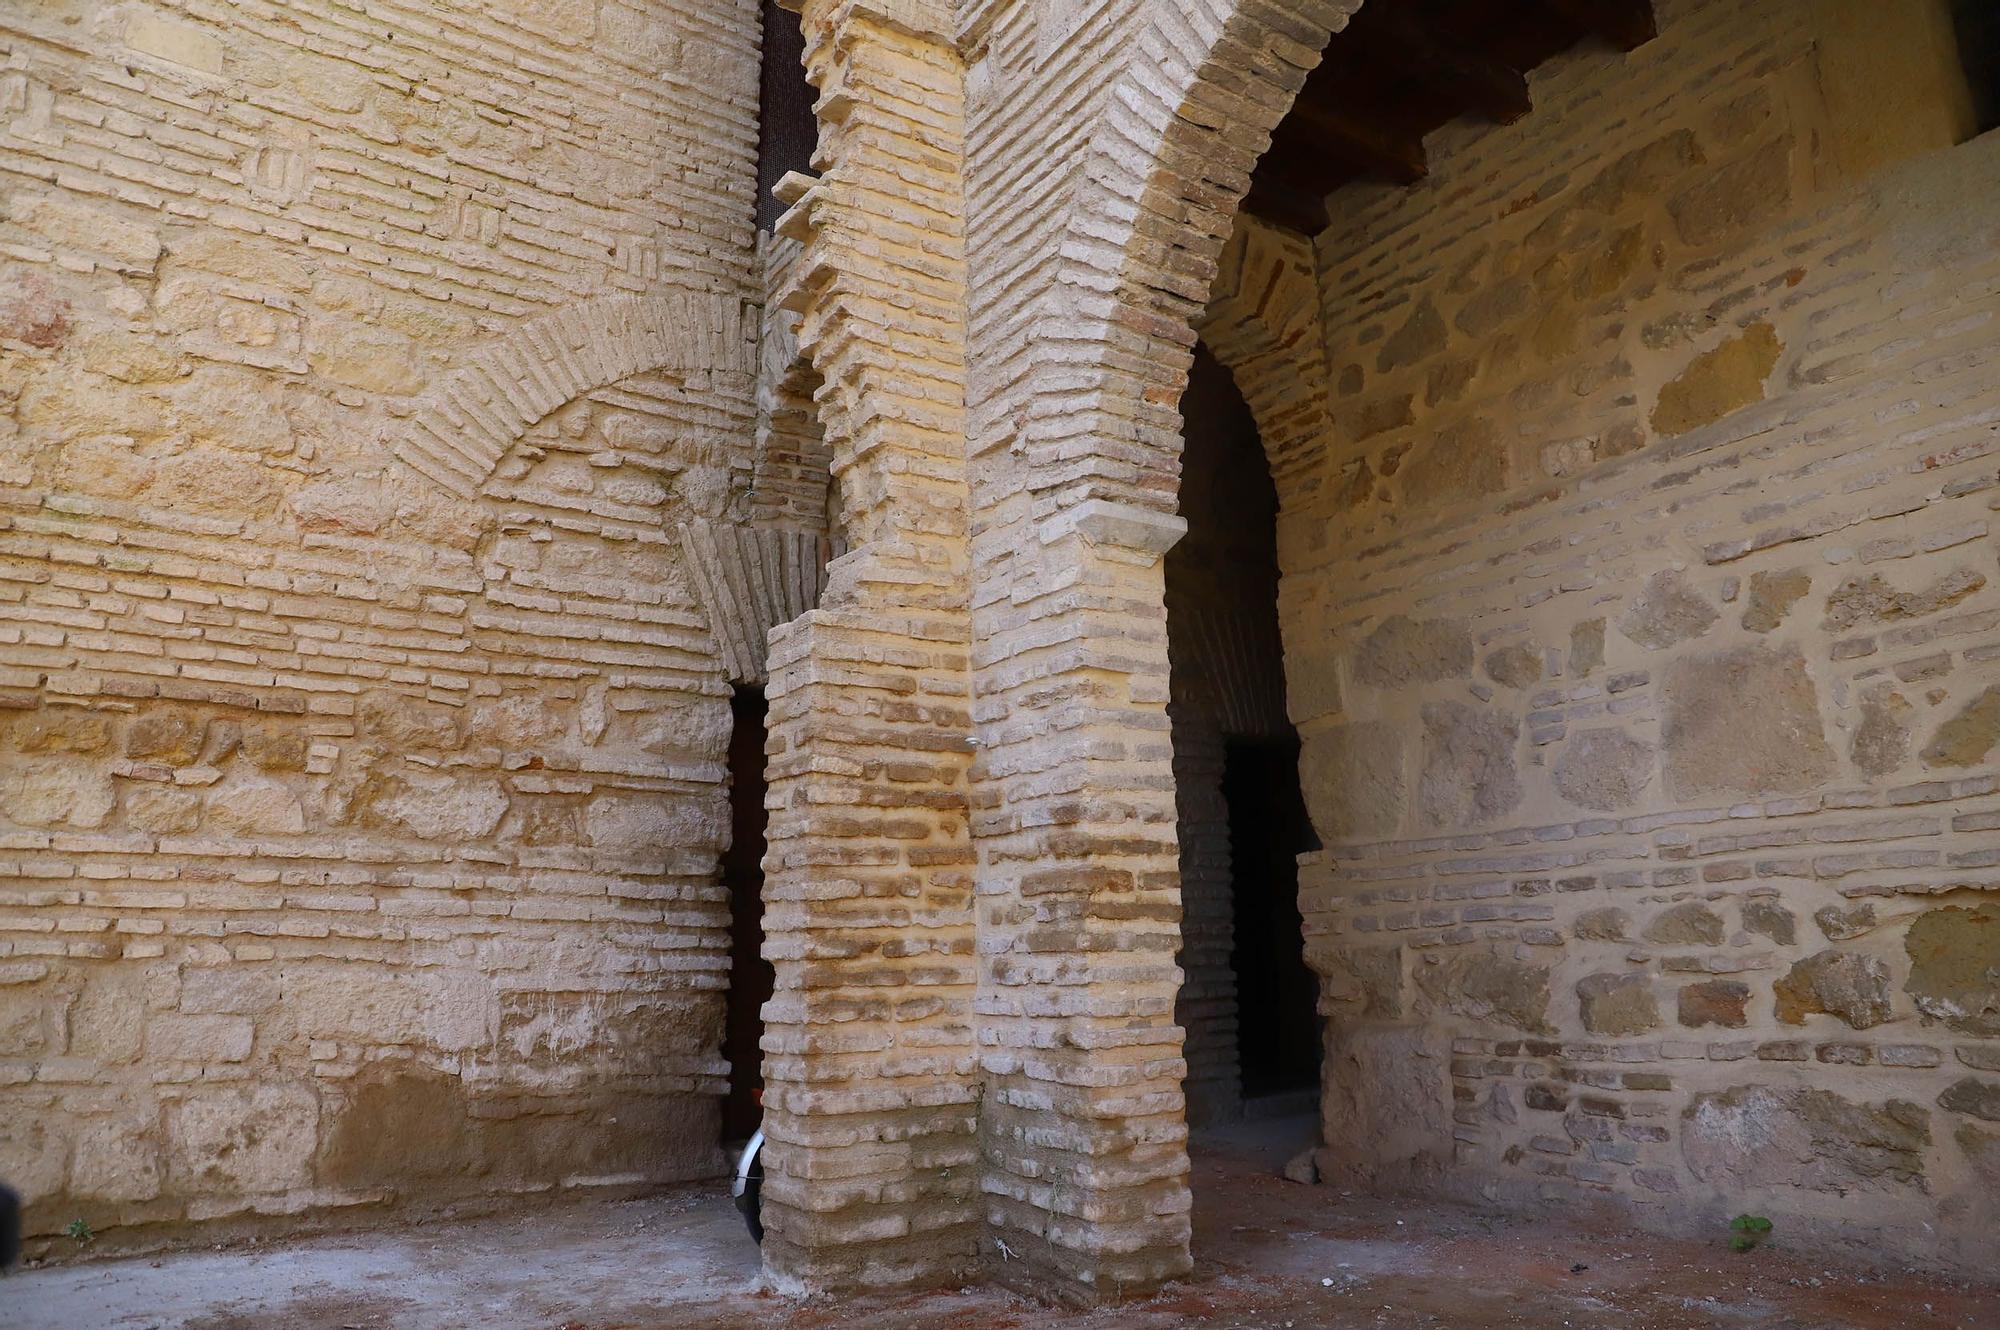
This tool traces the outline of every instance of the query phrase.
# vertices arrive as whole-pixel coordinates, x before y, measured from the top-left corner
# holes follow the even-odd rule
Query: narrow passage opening
[[[767,819],[764,803],[766,789],[765,738],[767,705],[761,688],[741,686],[732,700],[733,722],[728,764],[733,839],[722,860],[722,881],[729,894],[731,910],[731,963],[726,1005],[723,1052],[730,1065],[729,1085],[722,1112],[722,1137],[725,1142],[745,1141],[756,1131],[761,1113],[755,1093],[762,1087],[762,1008],[773,992],[773,968],[763,956],[763,860]]]
[[[1188,1113],[1194,1126],[1313,1109],[1320,1056],[1316,981],[1304,962],[1296,856],[1314,845],[1298,776],[1299,741],[1286,712],[1283,654],[1278,620],[1277,499],[1254,418],[1226,368],[1200,347],[1181,406],[1184,420],[1181,501],[1187,534],[1168,556],[1166,576],[1176,775],[1182,862],[1184,984],[1177,1016],[1186,1032]]]
[[[1314,1106],[1321,1054],[1316,982],[1303,955],[1303,922],[1298,903],[1297,853],[1314,843],[1298,776],[1299,743],[1295,736],[1230,741],[1226,750],[1223,789],[1229,820],[1234,938],[1232,961],[1238,1000],[1238,1054],[1241,1091],[1248,1113],[1310,1111]]]

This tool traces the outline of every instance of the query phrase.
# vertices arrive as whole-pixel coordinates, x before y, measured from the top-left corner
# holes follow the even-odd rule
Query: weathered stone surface
[[[101,751],[109,745],[112,729],[106,717],[89,713],[37,711],[22,713],[12,718],[6,729],[7,740],[19,751],[25,753],[92,753]]]
[[[1662,911],[1648,923],[1642,935],[1648,941],[1670,946],[1719,946],[1723,939],[1723,921],[1710,907],[1700,902],[1687,902]]]
[[[1534,291],[1532,284],[1526,277],[1514,277],[1486,286],[1463,305],[1453,320],[1454,326],[1468,338],[1482,338],[1525,315],[1532,306]]]
[[[1912,964],[1905,986],[1920,1012],[1966,1034],[1989,1038],[2000,1037],[2000,906],[1981,905],[1973,907],[1948,907],[1927,911],[1912,923],[1905,937],[1905,948]]]
[[[1977,593],[1987,584],[1984,576],[1969,568],[1960,568],[1923,588],[1910,591],[1897,590],[1882,574],[1872,573],[1847,577],[1829,597],[1825,626],[1832,630],[1845,630],[1861,624],[1876,624],[1926,616],[1950,607]]]
[[[256,1014],[276,1007],[280,998],[280,988],[276,974],[257,969],[213,968],[188,970],[182,977],[179,1010],[191,1013]]]
[[[73,759],[32,759],[7,762],[0,772],[0,814],[17,823],[33,827],[64,827],[86,830],[102,827],[110,817],[116,802],[115,790],[107,774],[101,769]]]
[[[1889,684],[1876,684],[1862,694],[1860,720],[1854,731],[1850,755],[1856,766],[1870,777],[1880,778],[1900,768],[1908,759],[1910,743],[1910,722],[1915,708]]]
[[[1451,1084],[1448,1073],[1449,1042],[1433,1031],[1403,1026],[1360,1025],[1330,1030],[1327,1044],[1321,1138],[1326,1143],[1315,1155],[1321,1180],[1352,1185],[1425,1175],[1435,1170],[1451,1151]]]
[[[1491,951],[1461,952],[1441,962],[1432,957],[1425,957],[1415,970],[1419,987],[1432,1003],[1448,1011],[1478,1021],[1491,1021],[1533,1034],[1549,1031],[1550,970]]]
[[[1938,1104],[1946,1110],[1994,1122],[2000,1122],[2000,1082],[1990,1081],[1969,1077],[1957,1081],[1939,1095]]]
[[[1682,129],[1628,152],[1598,172],[1578,193],[1577,206],[1587,211],[1616,215],[1635,203],[1657,196],[1691,169],[1704,164],[1704,156],[1693,131]]]
[[[1844,941],[1860,936],[1873,929],[1878,924],[1875,908],[1872,903],[1863,902],[1846,906],[1827,906],[1814,913],[1814,920],[1830,941]]]
[[[1576,624],[1571,631],[1568,665],[1571,673],[1579,677],[1586,676],[1604,663],[1605,629],[1606,625],[1604,619],[1591,619]]]
[[[2000,685],[1990,685],[1940,727],[1921,754],[1926,765],[1936,768],[1960,768],[1982,764],[2000,743]]]
[[[1545,673],[1542,652],[1531,644],[1517,644],[1488,653],[1482,666],[1488,678],[1503,686],[1513,688],[1527,688],[1540,681]]]
[[[1741,618],[1741,627],[1753,632],[1769,633],[1781,625],[1793,607],[1811,591],[1811,575],[1804,568],[1789,568],[1777,571],[1759,571],[1752,574],[1749,580],[1747,605]]]
[[[197,791],[163,786],[147,785],[129,789],[124,799],[127,820],[135,828],[160,834],[181,834],[195,830],[201,819],[204,797]]]
[[[275,1083],[195,1092],[167,1109],[167,1167],[174,1186],[193,1193],[269,1194],[304,1185],[310,1181],[310,1163],[318,1141],[318,1101],[312,1090],[300,1085]]]
[[[1577,731],[1564,747],[1555,764],[1552,775],[1557,791],[1567,800],[1582,807],[1606,812],[1631,807],[1653,780],[1655,756],[1652,746],[1620,730],[1606,728]]]
[[[174,1013],[154,1015],[146,1025],[145,1054],[149,1061],[180,1061],[206,1063],[238,1063],[249,1059],[254,1045],[255,1026],[249,1019],[224,1015],[193,1015]]]
[[[1922,1187],[1930,1138],[1929,1113],[1918,1105],[1896,1098],[1879,1105],[1858,1103],[1821,1089],[1747,1085],[1697,1094],[1682,1112],[1681,1139],[1683,1154],[1693,1175],[1711,1186],[1733,1190],[1761,1186],[1790,1187],[1843,1194],[1886,1186]]]
[[[1747,984],[1730,980],[1714,980],[1683,986],[1678,996],[1678,1020],[1681,1025],[1694,1029],[1712,1025],[1727,1028],[1743,1028],[1747,1023],[1747,1006],[1751,990]]]
[[[452,749],[459,744],[459,723],[455,709],[393,693],[375,692],[364,695],[357,709],[357,720],[362,731],[387,743],[393,751]]]
[[[151,1117],[134,1115],[91,1121],[78,1133],[69,1180],[69,1192],[77,1197],[96,1201],[125,1202],[149,1201],[159,1196],[161,1189],[160,1149]]]
[[[1470,675],[1475,651],[1467,624],[1458,620],[1412,620],[1398,614],[1383,621],[1358,647],[1353,665],[1356,679],[1377,688],[1398,688]]]
[[[1399,727],[1388,721],[1366,721],[1335,725],[1308,735],[1303,744],[1301,756],[1302,783],[1313,822],[1323,839],[1330,841],[1362,836],[1380,836],[1392,833],[1401,820],[1406,798],[1403,733]]]
[[[69,1142],[54,1122],[28,1114],[0,1114],[0,1160],[6,1160],[9,1186],[25,1197],[53,1196],[62,1193],[68,1168]]]
[[[1355,1005],[1355,1016],[1376,1019],[1399,1019],[1404,1013],[1403,947],[1347,947],[1336,949],[1329,954],[1328,973],[1323,976],[1322,993],[1326,1001]]]
[[[1887,966],[1877,957],[1832,948],[1801,960],[1775,986],[1778,1020],[1788,1024],[1804,1024],[1809,1014],[1823,1013],[1835,1016],[1856,1029],[1867,1029],[1892,1019],[1891,995],[1892,978]]]
[[[1582,1022],[1590,1033],[1618,1037],[1643,1034],[1659,1026],[1659,1012],[1648,978],[1641,973],[1601,973],[1585,977],[1576,984]]]
[[[1349,437],[1357,444],[1411,424],[1414,419],[1412,394],[1404,393],[1373,398],[1360,403],[1342,415]]]
[[[276,780],[242,780],[214,791],[208,797],[206,811],[210,824],[217,829],[244,835],[296,835],[306,830],[303,806],[289,788]]]
[[[1954,1140],[1974,1172],[1976,1182],[1989,1189],[2000,1188],[2000,1132],[1983,1130],[1971,1123],[1961,1123],[1954,1134]]]
[[[1518,723],[1510,716],[1460,702],[1436,702],[1423,705],[1424,756],[1418,791],[1418,812],[1425,824],[1433,827],[1470,825],[1497,818],[1517,808],[1523,795],[1517,768]]]
[[[200,754],[207,730],[206,718],[185,708],[168,707],[151,710],[134,720],[125,731],[125,751],[129,756],[146,759],[172,766],[183,766],[194,762]]]
[[[1617,907],[1602,907],[1579,914],[1574,925],[1574,935],[1581,940],[1620,941],[1628,939],[1631,919],[1624,910]]]
[[[389,971],[353,963],[315,962],[287,965],[280,976],[281,1002],[300,1032],[314,1038],[360,1040],[377,1046],[423,1046],[448,1053],[491,1047],[498,1025],[497,995],[491,983],[473,971],[432,969]]]
[[[1826,741],[1817,692],[1797,646],[1775,647],[1745,646],[1713,655],[1685,657],[1670,665],[1666,678],[1663,732],[1668,790],[1684,801],[1714,795],[1776,795],[1810,789],[1833,772],[1833,755]]]
[[[1776,901],[1768,899],[1755,899],[1745,903],[1742,909],[1742,921],[1746,930],[1763,936],[1783,946],[1793,945],[1796,939],[1796,917]]]
[[[1726,242],[1747,230],[1783,215],[1791,202],[1790,141],[1781,137],[1703,176],[1700,181],[1673,197],[1667,205],[1681,239],[1691,246],[1707,246]]]
[[[1406,320],[1384,340],[1377,358],[1377,371],[1384,373],[1421,362],[1445,347],[1450,333],[1431,299],[1427,296],[1417,301]]]
[[[385,792],[372,803],[372,812],[387,823],[425,840],[470,840],[491,835],[509,807],[504,790],[496,780],[464,780],[412,770],[390,781]]]
[[[1720,619],[1719,613],[1678,570],[1667,569],[1651,576],[1618,624],[1620,631],[1637,644],[1652,649],[1662,649],[1703,635]]]
[[[1765,385],[1783,348],[1771,324],[1759,321],[1707,353],[1697,356],[1678,377],[1664,386],[1650,418],[1653,429],[1662,436],[1678,436],[1714,422],[1764,398]]]
[[[1491,422],[1482,417],[1474,417],[1441,430],[1401,465],[1399,485],[1405,503],[1415,511],[1502,493],[1508,484],[1508,457],[1504,441]]]

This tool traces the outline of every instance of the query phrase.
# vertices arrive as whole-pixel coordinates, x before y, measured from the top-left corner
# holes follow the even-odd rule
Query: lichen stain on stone
[[[1660,436],[1675,437],[1719,420],[1741,408],[1764,399],[1765,385],[1784,347],[1771,324],[1761,321],[1751,324],[1742,333],[1694,359],[1681,374],[1662,389],[1650,421]]]

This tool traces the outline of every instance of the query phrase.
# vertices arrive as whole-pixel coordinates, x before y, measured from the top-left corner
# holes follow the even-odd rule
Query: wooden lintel
[[[1412,16],[1412,11],[1389,4],[1374,9],[1375,31],[1408,73],[1457,106],[1467,108],[1503,125],[1520,120],[1533,108],[1525,74],[1497,61],[1456,47]]]
[[[1302,98],[1294,106],[1292,117],[1301,132],[1323,145],[1324,150],[1369,173],[1399,184],[1413,184],[1428,176],[1427,160],[1422,140],[1402,135],[1382,124],[1345,109]]]

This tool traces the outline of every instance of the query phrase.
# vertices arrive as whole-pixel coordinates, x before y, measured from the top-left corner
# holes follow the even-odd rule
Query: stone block
[[[1916,1104],[1894,1098],[1882,1104],[1858,1103],[1826,1090],[1748,1085],[1697,1094],[1682,1111],[1681,1138],[1683,1154],[1693,1175],[1714,1187],[1735,1191],[1753,1187],[1786,1187],[1838,1194],[1925,1185],[1927,1153],[1932,1142],[1928,1112]]]
[[[252,1021],[244,1017],[216,1015],[156,1014],[147,1023],[145,1033],[145,1053],[148,1059],[212,1063],[235,1063],[247,1060],[253,1048],[255,1028]]]
[[[1392,834],[1399,825],[1405,804],[1404,738],[1400,727],[1389,721],[1366,721],[1334,725],[1307,735],[1301,751],[1302,782],[1311,818],[1320,835],[1328,841]]]
[[[1656,758],[1652,746],[1618,729],[1600,728],[1578,731],[1565,744],[1553,767],[1553,782],[1559,795],[1581,807],[1602,811],[1615,811],[1633,806],[1653,780]]]
[[[2000,1037],[2000,906],[1982,905],[1971,907],[1948,907],[1927,911],[1911,923],[1903,944],[1912,964],[1905,988],[1921,1012],[1963,1033],[1986,1038]]]
[[[1355,655],[1354,674],[1360,682],[1382,689],[1396,689],[1470,675],[1475,653],[1468,625],[1463,620],[1431,620],[1417,621],[1398,615],[1386,619],[1362,641]]]
[[[1867,1029],[1892,1019],[1891,976],[1887,966],[1877,957],[1832,948],[1801,960],[1775,986],[1778,1019],[1786,1024],[1803,1025],[1808,1014],[1821,1013],[1835,1016],[1856,1029]]]
[[[317,1095],[308,1087],[279,1081],[252,1086],[197,1091],[167,1107],[167,1173],[175,1190],[211,1195],[250,1195],[278,1193],[309,1185],[312,1159],[318,1144],[319,1110]]]
[[[115,1202],[135,1202],[155,1199],[161,1192],[162,1166],[160,1146],[151,1116],[123,1115],[111,1118],[90,1120],[79,1130],[75,1143],[68,1190],[79,1199]]]
[[[1655,651],[1704,635],[1720,618],[1719,613],[1678,570],[1666,569],[1650,576],[1618,624],[1620,631],[1638,645]]]
[[[1520,724],[1511,715],[1459,702],[1426,703],[1421,710],[1424,730],[1423,765],[1418,788],[1418,812],[1425,825],[1432,827],[1462,827],[1493,820],[1515,809],[1524,797],[1516,763]]]
[[[1790,611],[1811,589],[1811,574],[1804,568],[1789,568],[1784,570],[1755,572],[1750,576],[1748,598],[1741,620],[1741,627],[1756,633],[1769,633],[1781,626]]]
[[[1711,351],[1698,355],[1678,376],[1663,387],[1650,419],[1654,431],[1665,437],[1677,436],[1717,421],[1764,398],[1766,384],[1784,347],[1771,323],[1757,322]]]
[[[1940,727],[1921,755],[1926,765],[1935,768],[1963,768],[1982,764],[2000,743],[2000,685],[1990,685],[1974,697]]]
[[[1726,980],[1715,980],[1684,986],[1678,994],[1678,1019],[1680,1024],[1693,1029],[1712,1025],[1727,1028],[1743,1028],[1747,1023],[1747,1005],[1751,990],[1747,984]]]
[[[1658,1027],[1659,1013],[1649,980],[1645,975],[1633,973],[1603,973],[1586,976],[1576,984],[1582,1022],[1590,1033],[1612,1037],[1628,1037],[1646,1033]]]
[[[1813,789],[1833,772],[1833,755],[1826,740],[1817,692],[1799,647],[1750,645],[1714,654],[1682,657],[1667,667],[1663,737],[1668,790],[1678,799],[1687,800],[1716,796],[1769,796]]]
[[[1663,911],[1650,920],[1642,935],[1645,940],[1667,946],[1719,946],[1723,940],[1723,921],[1709,906],[1700,902],[1686,902]]]
[[[1949,1111],[1974,1117],[1991,1122],[2000,1122],[2000,1082],[1984,1081],[1974,1078],[1966,1078],[1958,1081],[1941,1093],[1938,1100],[1939,1105]]]
[[[1550,969],[1487,950],[1461,952],[1443,960],[1426,954],[1415,971],[1419,988],[1437,1008],[1480,1022],[1487,1022],[1534,1034],[1549,1033]]]

